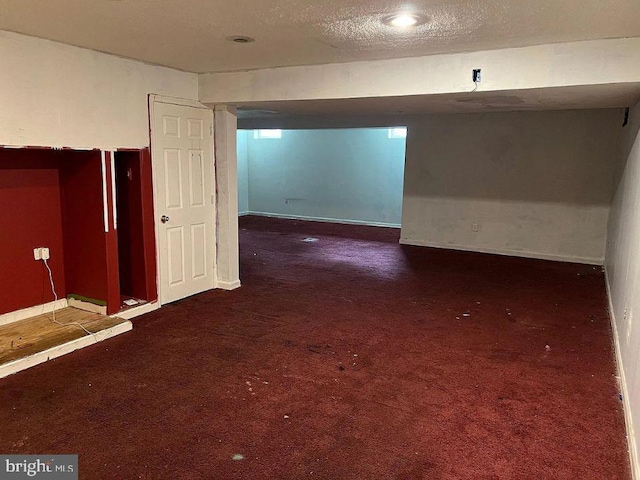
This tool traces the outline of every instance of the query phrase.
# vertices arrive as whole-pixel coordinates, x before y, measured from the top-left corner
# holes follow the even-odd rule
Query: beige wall
[[[640,37],[635,38],[600,40],[551,44],[527,47],[387,60],[353,62],[323,65],[269,68],[247,71],[205,74],[199,75],[200,101],[210,104],[288,100],[333,99],[462,93],[472,89],[471,72],[473,68],[482,68],[482,80],[478,91],[496,91],[640,82]]]
[[[0,145],[43,146],[90,148],[144,147],[149,145],[149,131],[147,95],[153,93],[196,100],[198,95],[197,75],[150,65],[88,50],[17,34],[0,31]]]
[[[407,145],[401,243],[432,246],[593,263],[603,263],[616,142],[621,116],[620,110],[585,110],[579,111],[519,112],[457,115],[433,115],[410,121]],[[478,232],[472,230],[473,223],[478,223]]]
[[[609,225],[608,245],[606,259],[606,269],[610,304],[618,357],[618,365],[622,390],[633,465],[636,474],[636,478],[640,478],[639,452],[633,426],[640,422],[640,294],[638,290],[640,286],[640,102],[632,110],[629,124],[622,129],[618,149],[618,157]]]

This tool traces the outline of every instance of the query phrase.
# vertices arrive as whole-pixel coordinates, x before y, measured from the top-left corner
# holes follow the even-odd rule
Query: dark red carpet
[[[232,292],[214,291],[184,300],[135,320],[135,331],[0,381],[0,451],[4,453],[79,453],[82,479],[592,479],[630,479],[622,411],[617,390],[603,275],[597,267],[403,246],[399,246],[397,230],[249,218],[241,220],[242,288]]]

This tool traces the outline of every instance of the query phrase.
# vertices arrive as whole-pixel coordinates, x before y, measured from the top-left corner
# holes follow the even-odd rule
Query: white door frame
[[[154,226],[156,250],[156,279],[158,299],[158,305],[162,305],[162,291],[160,256],[159,248],[160,244],[160,230],[157,216],[159,209],[157,194],[158,186],[157,170],[154,166],[153,135],[155,112],[154,104],[159,103],[198,108],[211,110],[213,116],[213,110],[209,107],[195,100],[185,99],[156,94],[150,94],[148,99],[149,107],[150,151],[153,188],[154,222]],[[217,222],[217,206],[218,202],[216,184],[216,173],[215,144],[214,142],[212,154],[212,164],[214,170],[211,177],[213,182],[212,189],[213,201],[211,214],[214,220],[214,226]],[[213,288],[218,288],[217,270],[216,266],[217,260],[217,238],[218,234],[217,227],[214,231],[213,252]]]

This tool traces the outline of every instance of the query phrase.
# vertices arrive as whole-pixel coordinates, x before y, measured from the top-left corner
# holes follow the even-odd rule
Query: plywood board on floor
[[[88,331],[96,334],[128,321],[115,317],[111,317],[68,307],[55,312],[55,320],[60,323],[53,322],[53,313],[47,313],[2,326],[0,326],[0,365],[25,357],[86,337],[94,337],[76,324],[84,326]]]

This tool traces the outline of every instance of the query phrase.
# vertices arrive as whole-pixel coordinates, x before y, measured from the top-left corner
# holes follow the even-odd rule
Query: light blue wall
[[[246,214],[249,209],[249,196],[248,183],[249,179],[248,170],[248,162],[247,139],[248,135],[250,132],[242,130],[238,130],[237,137],[237,158],[238,164],[237,168],[238,182],[238,208],[239,214]]]
[[[254,139],[252,131],[239,131],[239,179],[241,167],[241,145],[245,140],[248,164],[248,210],[259,213],[298,217],[381,224],[400,225],[401,219],[405,149],[405,138],[388,139],[388,128],[360,128],[353,129],[283,130],[281,139]]]

